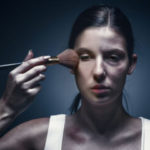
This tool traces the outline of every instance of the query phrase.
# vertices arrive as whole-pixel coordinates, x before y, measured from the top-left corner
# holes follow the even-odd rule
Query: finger
[[[19,84],[17,85],[19,85],[24,82],[28,81],[37,76],[41,73],[45,71],[46,71],[46,66],[44,65],[38,65],[40,66],[36,66],[31,69],[25,73],[16,75],[14,78],[14,82],[17,83]]]
[[[35,87],[27,90],[27,92],[29,96],[34,96],[39,93],[40,89],[41,91],[41,86],[39,85]]]
[[[47,62],[50,57],[51,56],[42,56],[40,57],[34,58],[24,62],[19,66],[12,71],[11,73],[15,75],[15,74],[22,73],[23,73],[35,66],[43,64],[45,64],[45,62]]]
[[[45,75],[41,74],[40,74],[34,78],[33,79],[29,81],[24,83],[22,86],[23,89],[25,90],[31,88],[32,88],[38,84],[39,84],[39,82],[45,79]]]
[[[34,57],[34,54],[32,50],[29,50],[28,54],[27,55],[24,60],[25,61],[26,61]]]

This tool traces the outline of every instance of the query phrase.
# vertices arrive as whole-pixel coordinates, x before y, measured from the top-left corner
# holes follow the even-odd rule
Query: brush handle
[[[17,67],[18,66],[22,63],[20,62],[18,63],[14,63],[8,64],[0,65],[0,70],[5,70]]]
[[[16,63],[6,64],[0,65],[0,70],[5,70],[14,68],[22,64],[22,62],[20,62]],[[57,64],[59,63],[59,58],[54,56],[50,56],[52,57],[48,59],[48,61],[44,64],[48,65]]]

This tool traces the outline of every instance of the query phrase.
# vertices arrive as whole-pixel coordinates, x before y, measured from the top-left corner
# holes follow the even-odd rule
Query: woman
[[[72,70],[80,93],[78,95],[72,107],[72,115],[67,116],[63,115],[52,116],[51,118],[45,118],[32,120],[21,125],[12,130],[0,139],[0,150],[6,150],[10,149],[17,150],[29,150],[27,149],[48,150],[52,149],[59,150],[92,150],[90,149],[101,150],[124,150],[128,149],[137,150],[148,150],[149,146],[147,142],[147,132],[145,132],[145,137],[143,134],[146,128],[150,127],[149,121],[143,118],[134,118],[126,113],[122,105],[122,92],[126,80],[126,76],[134,71],[136,63],[137,57],[133,52],[134,46],[134,41],[130,24],[127,18],[119,9],[110,6],[102,5],[98,5],[90,8],[81,13],[74,24],[72,30],[69,43],[69,48],[73,49],[79,54],[79,63],[76,70]],[[27,107],[29,103],[31,103],[34,96],[39,92],[40,88],[38,84],[45,77],[41,73],[47,69],[43,64],[49,57],[49,56],[33,58],[33,53],[29,52],[23,64],[10,73],[6,90],[2,99],[3,104],[7,109],[4,118],[8,119],[15,117]],[[78,103],[81,98],[81,106],[78,110]]]

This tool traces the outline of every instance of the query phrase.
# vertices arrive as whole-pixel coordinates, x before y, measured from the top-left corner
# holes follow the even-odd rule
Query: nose
[[[104,64],[103,58],[101,56],[97,56],[95,63],[94,72],[94,79],[98,82],[100,82],[104,80],[106,75]]]

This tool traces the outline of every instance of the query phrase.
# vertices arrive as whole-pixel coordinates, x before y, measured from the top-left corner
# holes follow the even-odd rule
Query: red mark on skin
[[[83,143],[81,144],[85,143],[86,139],[84,136],[85,135],[82,135],[81,131],[78,127],[74,127],[68,131],[68,135],[71,139],[79,144],[80,144]]]

